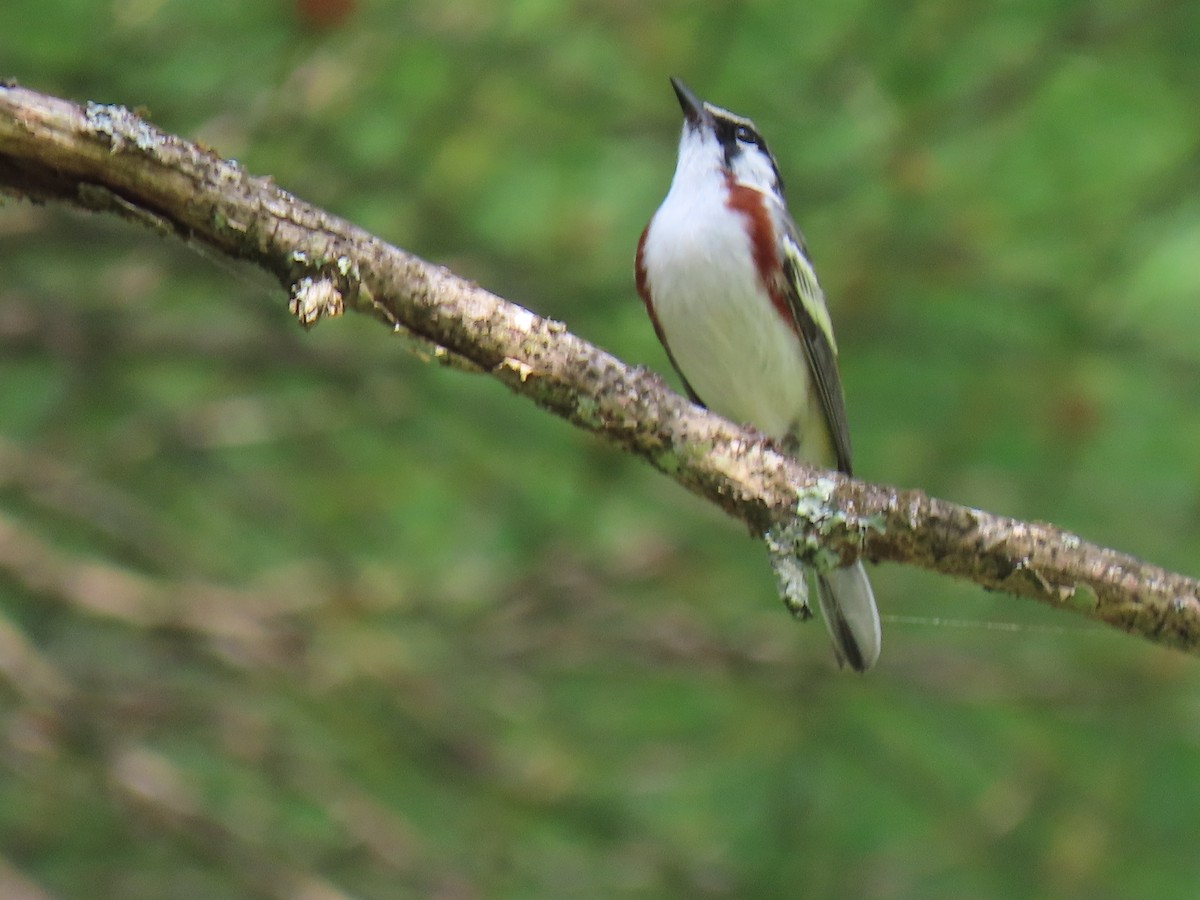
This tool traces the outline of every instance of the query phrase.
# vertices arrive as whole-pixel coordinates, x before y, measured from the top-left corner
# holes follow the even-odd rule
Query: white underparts
[[[810,387],[810,372],[803,345],[789,322],[775,309],[755,267],[746,218],[726,205],[726,184],[719,169],[710,169],[687,157],[687,148],[681,148],[680,167],[664,202],[655,215],[646,237],[643,259],[654,309],[675,361],[694,391],[710,409],[736,422],[751,425],[775,439],[792,434],[799,443],[799,457],[828,466],[833,460],[820,401]]]

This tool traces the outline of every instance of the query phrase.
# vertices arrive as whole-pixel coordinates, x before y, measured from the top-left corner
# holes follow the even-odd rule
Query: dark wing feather
[[[780,242],[782,270],[785,283],[781,286],[803,342],[810,367],[814,387],[818,392],[840,471],[852,475],[850,436],[837,360],[837,349],[823,295],[801,236],[784,210],[776,214],[782,237]]]

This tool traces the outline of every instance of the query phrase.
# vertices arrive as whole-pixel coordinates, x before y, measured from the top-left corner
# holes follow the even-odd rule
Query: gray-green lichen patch
[[[600,423],[600,419],[598,415],[600,405],[594,397],[584,395],[579,397],[575,405],[575,414],[580,422],[590,427],[597,427]]]
[[[835,480],[826,476],[819,476],[812,484],[798,490],[794,518],[784,525],[785,534],[792,539],[796,552],[819,571],[827,571],[840,565],[840,555],[825,548],[822,539],[840,531],[846,530],[850,523],[846,515],[831,506],[837,484]]]
[[[830,514],[829,508],[836,485],[835,481],[825,476],[819,476],[811,485],[797,490],[796,515],[810,521],[820,529],[826,520],[833,518]]]
[[[786,607],[797,618],[806,620],[812,616],[809,600],[808,573],[796,555],[794,542],[786,538],[780,540],[773,531],[768,531],[764,536],[769,562],[775,575],[777,590]]]
[[[886,530],[886,516],[882,513],[877,513],[867,516],[862,516],[858,518],[861,533],[870,532],[878,534],[883,534]]]
[[[85,121],[94,132],[108,136],[112,153],[120,152],[131,144],[143,151],[150,151],[158,145],[161,139],[159,132],[150,125],[123,106],[118,105],[100,104],[89,101],[85,108]]]
[[[820,572],[830,571],[841,564],[840,554],[824,547],[820,537],[829,533],[826,524],[829,517],[821,516],[815,522],[811,515],[801,515],[774,526],[765,533],[764,538],[768,545],[768,550],[774,555],[788,555]]]
[[[856,519],[852,522],[845,514],[831,505],[837,485],[833,478],[819,476],[812,484],[799,489],[792,517],[769,528],[763,536],[780,595],[788,609],[797,617],[807,618],[812,614],[809,608],[807,568],[811,568],[819,573],[829,571],[842,564],[840,554],[826,547],[823,539],[852,526],[857,531],[867,528],[882,528],[882,521],[864,523]]]

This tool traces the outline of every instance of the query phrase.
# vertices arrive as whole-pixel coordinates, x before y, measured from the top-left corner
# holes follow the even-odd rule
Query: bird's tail
[[[833,570],[818,577],[818,590],[821,609],[840,664],[847,665],[856,671],[862,672],[872,667],[879,657],[881,643],[880,621],[871,586],[862,563],[857,562],[850,566]]]

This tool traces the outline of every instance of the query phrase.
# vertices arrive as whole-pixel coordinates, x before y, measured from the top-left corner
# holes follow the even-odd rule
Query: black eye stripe
[[[726,144],[737,142],[748,144],[757,144],[761,139],[753,127],[745,123],[722,119],[717,119],[717,126],[718,134],[721,141]]]
[[[732,170],[735,162],[750,147],[754,147],[769,160],[774,177],[774,189],[782,195],[783,186],[776,162],[765,141],[752,124],[742,119],[729,118],[719,114],[714,115],[716,136],[723,150],[724,165],[727,170]]]
[[[752,125],[747,122],[721,118],[717,118],[716,127],[718,139],[724,147],[727,158],[734,157],[747,147],[755,146],[764,152],[768,152],[765,142]]]

